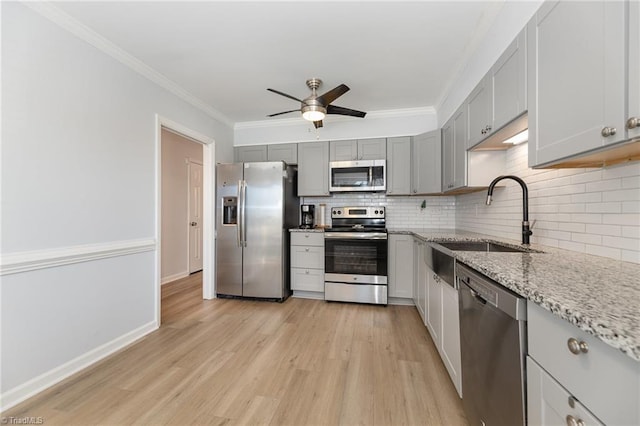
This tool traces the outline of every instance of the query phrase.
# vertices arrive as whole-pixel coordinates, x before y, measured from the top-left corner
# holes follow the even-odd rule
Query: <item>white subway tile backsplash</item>
[[[640,162],[618,165],[601,169],[567,169],[539,170],[529,169],[527,165],[527,145],[523,144],[507,150],[507,161],[509,173],[523,178],[529,187],[530,221],[538,221],[533,229],[532,242],[550,246],[638,263],[640,258]],[[507,181],[506,189],[495,191],[492,206],[484,206],[485,192],[456,196],[456,228],[519,240],[520,224],[522,217],[522,194],[519,186],[514,182]]]

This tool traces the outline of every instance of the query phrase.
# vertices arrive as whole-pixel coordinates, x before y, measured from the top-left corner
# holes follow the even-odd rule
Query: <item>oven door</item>
[[[387,250],[388,244],[386,232],[325,232],[325,281],[342,282],[357,284],[387,284]]]

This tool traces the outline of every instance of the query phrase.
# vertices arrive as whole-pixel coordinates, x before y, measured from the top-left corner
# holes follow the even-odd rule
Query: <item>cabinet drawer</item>
[[[291,267],[300,268],[305,268],[320,269],[324,272],[324,248],[315,246],[291,246]]]
[[[291,289],[296,290],[307,291],[324,292],[324,270],[319,269],[291,268]]]
[[[324,246],[324,233],[320,232],[291,232],[291,245],[317,246]]]
[[[572,418],[577,421],[582,421],[585,426],[603,425],[600,421],[581,404],[565,389],[535,362],[531,357],[527,357],[528,423],[532,425],[546,425],[569,424]]]
[[[606,424],[640,424],[640,363],[566,321],[545,310],[534,303],[528,302],[528,348],[530,356],[547,371],[573,395]],[[574,339],[579,343],[583,342],[587,347],[587,352],[576,355],[569,350],[568,343],[569,339]]]

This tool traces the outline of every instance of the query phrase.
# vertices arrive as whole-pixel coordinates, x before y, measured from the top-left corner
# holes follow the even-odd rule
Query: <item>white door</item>
[[[188,241],[189,252],[188,256],[189,262],[189,273],[193,273],[203,269],[202,246],[202,239],[203,235],[202,228],[202,215],[203,211],[202,204],[202,199],[203,169],[202,165],[194,162],[189,162],[189,194],[188,207],[189,211],[188,215],[189,219],[189,243]]]

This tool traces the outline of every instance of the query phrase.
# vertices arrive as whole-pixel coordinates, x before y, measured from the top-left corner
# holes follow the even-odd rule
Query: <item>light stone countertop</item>
[[[473,268],[507,288],[539,305],[621,351],[636,361],[640,361],[640,265],[546,246],[532,245],[529,247],[544,253],[448,251],[459,261]],[[428,242],[449,241],[493,241],[519,246],[519,241],[493,237],[480,234],[453,230],[406,229],[390,229],[389,233],[413,234]]]
[[[290,228],[289,231],[292,232],[324,232],[324,229],[322,228],[310,228],[306,229],[300,228]]]

